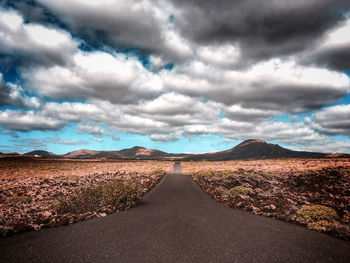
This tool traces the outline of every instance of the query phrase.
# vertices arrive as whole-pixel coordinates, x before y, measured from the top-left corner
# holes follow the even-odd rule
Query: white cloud
[[[230,105],[238,104],[245,108],[251,108],[277,111],[298,112],[306,111],[316,109],[324,105],[334,102],[349,93],[350,87],[350,78],[345,74],[321,68],[301,66],[290,60],[273,59],[256,64],[245,70],[225,70],[194,60],[186,64],[176,66],[174,70],[170,71],[162,71],[161,74],[166,89],[175,90],[180,93],[205,98],[216,102],[220,102]]]
[[[316,64],[327,67],[342,71],[350,71],[350,48],[349,50],[350,42],[350,18],[349,14],[347,19],[335,27],[331,28],[328,32],[325,33],[324,38],[320,41],[318,45],[311,47],[301,54],[299,59],[302,63],[309,64]]]
[[[103,139],[98,137],[91,137],[90,139],[97,142],[103,142]]]
[[[220,45],[211,45],[199,46],[197,50],[196,51],[199,59],[204,62],[207,63],[218,66],[222,66],[227,67],[232,66],[238,63],[240,58],[240,51],[238,47],[234,45],[230,44],[224,44]]]
[[[336,105],[338,106],[329,107],[322,110],[312,115],[312,126],[320,132],[333,135],[343,135],[350,136],[350,105]]]
[[[277,115],[281,113],[277,111],[248,108],[244,108],[239,105],[233,105],[224,108],[224,113],[228,118],[233,120],[244,121],[253,122],[265,120]]]
[[[324,40],[321,45],[321,47],[334,46],[347,44],[348,46],[350,43],[350,16],[348,19],[344,21],[340,24],[328,31]]]
[[[1,72],[0,74],[0,106],[3,105],[12,105],[20,107],[39,108],[41,104],[40,100],[36,97],[32,96],[32,97],[25,95],[22,87],[13,83],[7,83],[3,80],[3,76]]]
[[[101,135],[105,134],[105,130],[102,128],[98,126],[94,125],[90,123],[79,123],[78,126],[78,130],[75,132],[80,133],[87,133],[97,135]]]
[[[141,48],[149,52],[162,56],[169,62],[173,60],[180,60],[192,53],[189,42],[182,37],[178,30],[173,24],[169,22],[169,17],[179,12],[168,2],[144,0],[133,1],[132,5],[129,1],[123,0],[99,1],[61,0],[62,1],[44,0],[39,0],[39,2],[61,17],[75,32],[83,32],[86,27],[90,27],[90,34],[93,35],[93,30],[97,31],[104,32],[106,37],[104,44],[107,43],[115,47]],[[93,41],[100,41],[93,37]]]
[[[55,28],[51,28],[38,24],[24,23],[23,19],[19,13],[13,11],[0,8],[0,51],[7,54],[14,55],[22,54],[23,55],[29,57],[31,62],[35,61],[40,64],[48,65],[57,64],[65,64],[70,61],[71,55],[76,51],[79,44],[78,41],[72,39],[71,35],[65,31]]]
[[[78,52],[73,57],[73,62],[70,66],[64,67],[65,66],[43,67],[31,69],[25,72],[25,77],[29,88],[43,95],[58,99],[76,98],[74,99],[101,98],[112,102],[127,103],[132,102],[144,97],[152,98],[162,91],[163,87],[161,79],[156,75],[146,70],[136,58],[127,56],[121,53],[112,55],[104,52],[94,52],[86,53]]]
[[[7,110],[3,110],[5,111],[0,111],[0,125],[15,130],[21,131],[42,130],[56,130],[64,126],[64,122],[55,118],[49,117],[37,112],[31,111]]]

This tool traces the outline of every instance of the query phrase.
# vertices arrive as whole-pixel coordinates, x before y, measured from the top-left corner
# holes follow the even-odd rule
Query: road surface
[[[255,215],[226,207],[210,198],[188,177],[179,173],[173,173],[165,176],[157,186],[146,195],[138,207],[102,218],[97,218],[67,226],[25,233],[7,238],[0,239],[0,262],[183,262],[314,262],[350,262],[350,242],[345,241],[292,224]],[[181,171],[180,167],[175,167],[174,171]]]

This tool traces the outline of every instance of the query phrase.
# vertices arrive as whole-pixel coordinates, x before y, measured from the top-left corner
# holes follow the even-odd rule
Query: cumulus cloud
[[[333,149],[331,135],[349,135],[348,118],[348,104],[325,108],[350,93],[350,77],[343,72],[349,69],[350,21],[348,15],[350,4],[344,0],[331,3],[327,0],[265,1],[263,5],[257,0],[181,1],[135,0],[132,4],[127,0],[71,1],[38,0],[34,1],[17,1],[7,5],[8,9],[0,8],[0,71],[7,75],[6,79],[20,79],[5,83],[0,73],[0,106],[9,105],[28,109],[0,109],[0,125],[8,131],[57,130],[71,123],[77,124],[77,133],[91,134],[90,140],[102,141],[106,135],[118,141],[118,132],[148,135],[151,140],[163,142],[174,141],[184,136],[189,138],[214,134],[229,140],[256,138],[297,146],[301,149],[317,149],[322,141],[329,149]],[[306,112],[313,113],[312,118],[288,123],[276,121],[281,114],[290,113],[295,115]],[[63,139],[52,139],[44,143],[70,142]],[[3,65],[4,58],[12,61],[11,68]]]
[[[344,22],[328,31],[321,42],[317,47],[312,50],[307,50],[303,56],[301,56],[301,62],[307,64],[316,64],[330,68],[342,71],[349,71],[350,69],[350,18],[344,21]]]
[[[49,117],[42,114],[38,112],[34,111],[5,110],[0,112],[0,125],[7,128],[19,131],[43,130],[57,130],[62,127],[63,127],[64,123],[56,118]]]
[[[90,97],[104,99],[113,102],[125,103],[132,102],[144,97],[152,98],[162,91],[163,85],[159,77],[145,69],[139,60],[134,57],[129,57],[123,54],[110,54],[103,52],[94,52],[88,53],[78,52],[73,56],[73,60],[71,65],[67,67],[63,66],[43,67],[28,69],[24,75],[27,81],[27,87],[34,91],[46,96],[57,99],[86,99]]]
[[[0,75],[0,106],[7,105],[11,105],[21,107],[37,108],[40,107],[41,103],[39,99],[35,97],[26,96],[22,87],[13,83],[7,83],[3,80],[3,76],[1,72]]]
[[[277,115],[281,112],[269,110],[265,110],[250,108],[244,108],[239,105],[233,105],[231,106],[225,107],[225,109],[224,113],[229,119],[249,122],[253,122],[260,121],[268,119],[273,116]]]
[[[95,1],[65,0],[61,1],[43,0],[38,0],[41,4],[60,17],[70,26],[72,30],[82,35],[91,42],[96,43],[103,46],[108,45],[119,48],[129,48],[140,49],[146,53],[153,53],[158,54],[170,60],[180,60],[191,52],[188,47],[187,41],[181,37],[178,31],[168,19],[176,11],[172,5],[163,1],[138,0],[133,2],[131,6],[129,1],[122,0],[116,1],[105,0]]]
[[[284,61],[280,59],[272,59],[272,60],[261,62],[254,65],[245,70],[225,70],[205,64],[199,61],[192,61],[186,65],[178,66],[173,71],[162,71],[161,76],[164,82],[165,87],[190,96],[196,96],[205,98],[228,105],[240,104],[242,107],[249,108],[294,112],[301,112],[316,109],[333,102],[349,93],[350,81],[349,77],[345,74],[321,68],[300,66],[293,61]]]
[[[186,37],[197,43],[226,43],[235,42],[239,44],[246,59],[251,59],[255,60],[266,59],[277,56],[289,55],[303,50],[320,38],[326,30],[334,26],[344,18],[339,15],[339,10],[348,11],[350,5],[348,1],[342,0],[330,3],[328,0],[294,1],[275,1],[273,0],[265,1],[262,5],[260,0],[250,0],[238,1],[224,0],[214,1],[183,0],[179,1],[170,1],[180,9],[179,18],[175,20],[175,23]]]
[[[91,123],[79,123],[78,126],[78,130],[75,132],[80,133],[87,133],[97,135],[103,135],[105,132],[106,131],[102,128],[98,126],[90,124]]]
[[[322,110],[316,113],[312,117],[312,124],[315,129],[323,133],[334,135],[343,135],[350,136],[350,105],[336,105],[338,106],[329,107]]]
[[[0,52],[11,55],[30,57],[30,60],[26,60],[26,63],[35,62],[45,66],[58,64],[63,65],[69,62],[71,56],[76,50],[79,44],[76,40],[73,40],[70,34],[65,31],[56,28],[44,26],[40,24],[25,23],[21,15],[17,12],[0,8]]]
[[[204,103],[201,99],[196,99],[183,95],[171,92],[172,93],[166,93],[151,101],[142,101],[136,105],[128,105],[124,110],[134,115],[142,116],[163,122],[172,127],[200,123],[207,123],[214,122],[220,114],[220,105],[217,103],[208,101]]]
[[[102,141],[101,136],[111,136],[113,140],[119,140],[120,138],[115,132],[111,131],[107,131],[99,126],[88,122],[83,122],[85,123],[79,123],[78,125],[78,129],[75,131],[78,133],[86,133],[94,135],[96,135],[97,136],[90,139],[97,141]]]

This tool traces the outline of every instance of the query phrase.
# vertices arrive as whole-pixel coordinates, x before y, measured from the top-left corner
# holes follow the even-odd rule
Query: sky
[[[90,0],[0,0],[0,152],[26,152],[37,149],[47,150],[59,154],[83,148],[98,150],[118,150],[136,145],[176,153],[186,152],[191,153],[210,152],[228,149],[247,139],[256,138],[297,150],[328,152],[350,152],[350,2],[346,0],[265,0],[215,0]]]

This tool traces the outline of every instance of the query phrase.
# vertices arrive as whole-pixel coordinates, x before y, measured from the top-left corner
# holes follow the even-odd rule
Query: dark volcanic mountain
[[[24,154],[27,155],[36,156],[47,157],[56,157],[57,155],[51,152],[46,151],[42,150],[36,150],[34,151],[29,152]]]
[[[249,139],[251,140],[246,140],[231,149],[225,151],[210,153],[194,155],[183,159],[185,160],[200,161],[200,160],[217,161],[229,160],[244,159],[253,159],[276,158],[318,158],[327,157],[327,154],[321,153],[309,152],[295,151],[284,148],[276,144],[269,144],[264,141],[255,139]]]

